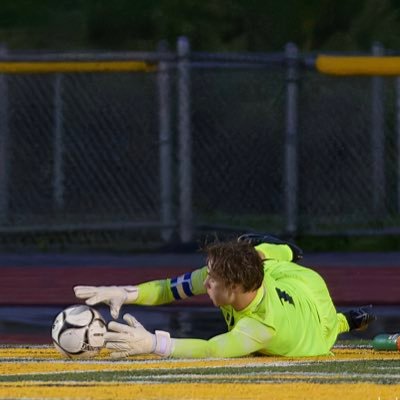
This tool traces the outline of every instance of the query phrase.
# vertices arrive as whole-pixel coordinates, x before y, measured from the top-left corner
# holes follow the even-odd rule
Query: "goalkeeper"
[[[106,347],[112,351],[111,356],[118,358],[141,354],[155,353],[165,357],[182,358],[214,358],[237,357],[258,353],[267,355],[297,357],[325,355],[329,353],[339,334],[355,329],[363,330],[374,317],[366,310],[362,308],[343,313],[337,313],[324,280],[316,272],[295,263],[301,256],[301,250],[296,246],[267,235],[248,234],[240,237],[238,241],[212,244],[207,247],[207,266],[172,279],[151,281],[135,286],[76,286],[74,290],[77,297],[86,300],[88,306],[103,302],[110,305],[112,317],[117,319],[122,304],[159,305],[197,295],[207,293],[215,306],[220,308],[226,321],[228,331],[208,340],[196,339],[171,338],[169,332],[157,331],[153,334],[149,332],[130,314],[124,314],[125,324],[113,321],[108,324],[108,331],[105,335]]]

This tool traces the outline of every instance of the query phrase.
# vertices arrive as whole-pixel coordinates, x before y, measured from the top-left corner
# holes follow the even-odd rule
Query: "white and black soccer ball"
[[[100,313],[95,309],[86,305],[74,305],[67,308],[58,314],[55,319],[52,326],[52,336],[53,342],[56,348],[61,354],[70,358],[91,358],[98,354],[100,350],[104,345],[104,335],[106,331],[106,323]]]

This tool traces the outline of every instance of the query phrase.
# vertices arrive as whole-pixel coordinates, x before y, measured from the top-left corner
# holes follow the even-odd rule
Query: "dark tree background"
[[[165,39],[174,47],[177,36],[186,35],[190,38],[193,49],[216,51],[281,51],[286,42],[293,41],[304,51],[329,50],[369,50],[372,41],[378,40],[387,48],[396,49],[400,48],[400,0],[169,0],[0,0],[0,41],[15,49],[52,49],[57,50],[80,49],[135,50],[153,50],[161,39]]]

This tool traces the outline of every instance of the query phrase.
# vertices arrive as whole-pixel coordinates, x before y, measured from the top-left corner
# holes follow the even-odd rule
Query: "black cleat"
[[[366,330],[370,322],[376,320],[376,316],[371,313],[372,305],[367,305],[369,306],[364,306],[356,309],[352,309],[348,311],[343,313],[346,318],[350,328],[350,331],[354,330],[358,331],[362,331]]]

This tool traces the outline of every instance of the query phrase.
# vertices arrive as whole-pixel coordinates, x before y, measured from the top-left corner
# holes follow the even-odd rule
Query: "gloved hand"
[[[293,243],[281,239],[268,234],[252,233],[248,233],[242,235],[238,237],[237,241],[244,241],[253,245],[256,246],[262,243],[266,243],[283,245],[287,245],[291,249],[293,256],[293,262],[303,258],[303,250],[298,246]]]
[[[94,305],[100,303],[104,303],[109,305],[111,315],[114,319],[118,318],[120,310],[123,304],[132,303],[138,298],[138,287],[134,286],[75,286],[74,291],[77,298],[84,299],[87,305]]]
[[[108,324],[107,331],[104,336],[106,348],[112,350],[116,350],[111,353],[111,357],[116,358],[121,358],[133,355],[146,354],[154,353],[166,357],[170,355],[172,350],[172,341],[168,332],[160,331],[155,331],[155,335],[149,332],[130,314],[126,314],[122,317],[127,323],[127,325],[113,321]]]

